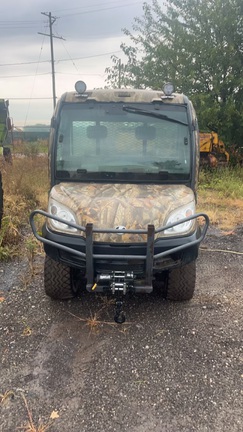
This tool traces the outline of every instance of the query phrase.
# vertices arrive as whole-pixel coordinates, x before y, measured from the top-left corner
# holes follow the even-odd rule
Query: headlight
[[[74,215],[71,210],[62,204],[52,199],[49,199],[48,211],[51,215],[56,216],[66,221],[73,223],[77,223]],[[77,229],[60,222],[50,218],[48,220],[48,224],[50,227],[59,231],[71,232],[75,232],[79,231]]]
[[[169,216],[166,222],[166,225],[172,224],[179,221],[183,219],[194,215],[195,213],[195,204],[196,203],[192,202],[187,205],[179,208],[172,212]],[[184,235],[191,231],[195,224],[195,219],[184,222],[166,230],[164,232],[165,235],[169,235],[184,234]]]

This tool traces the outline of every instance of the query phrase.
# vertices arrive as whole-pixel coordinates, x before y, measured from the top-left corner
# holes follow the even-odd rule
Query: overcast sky
[[[50,34],[49,27],[49,17],[42,14],[51,12],[52,16],[57,18],[52,27],[54,35],[64,39],[53,38],[55,65],[56,94],[59,98],[63,92],[73,90],[75,82],[80,79],[86,82],[88,88],[105,86],[105,68],[112,65],[111,55],[114,54],[119,57],[124,58],[120,49],[121,42],[130,42],[121,29],[126,28],[131,30],[135,18],[143,15],[143,0],[73,0],[69,2],[62,0],[9,0],[0,2],[0,35],[1,39],[0,76],[0,98],[9,99],[10,114],[13,119],[14,125],[19,126],[40,123],[49,124],[53,111],[50,38],[37,33]]]

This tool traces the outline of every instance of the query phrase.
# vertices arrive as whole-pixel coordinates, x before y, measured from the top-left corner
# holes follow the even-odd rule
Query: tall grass
[[[48,159],[47,155],[39,156],[20,156],[13,156],[13,164],[6,163],[2,165],[1,170],[3,179],[4,201],[4,214],[2,224],[2,228],[0,232],[0,259],[6,259],[19,254],[20,248],[24,246],[27,239],[26,233],[29,232],[29,215],[32,210],[36,208],[41,208],[46,209],[49,184],[48,179]]]
[[[200,176],[198,195],[199,198],[198,203],[198,209],[206,212],[210,218],[211,224],[215,225],[224,230],[231,230],[243,223],[243,167],[226,167],[215,170],[207,170],[201,171]]]
[[[232,167],[228,167],[222,168],[215,170],[207,170],[201,171],[200,175],[199,188],[199,193],[205,191],[209,193],[210,189],[218,193],[218,196],[225,200],[228,198],[237,199],[243,199],[243,167]]]
[[[13,148],[12,149],[12,153],[19,156],[20,155],[34,158],[35,157],[41,154],[43,155],[48,153],[48,140],[40,140],[32,142],[25,142],[25,141],[14,144]]]

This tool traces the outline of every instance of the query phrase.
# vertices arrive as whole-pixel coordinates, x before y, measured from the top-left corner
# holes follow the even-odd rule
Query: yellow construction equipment
[[[224,142],[220,140],[218,134],[213,131],[211,132],[200,132],[199,137],[200,135],[200,161],[202,166],[209,166],[213,168],[223,165],[227,165],[229,161],[229,154],[226,150]]]

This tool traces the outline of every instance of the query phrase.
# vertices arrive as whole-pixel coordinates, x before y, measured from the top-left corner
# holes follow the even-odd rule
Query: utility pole
[[[50,37],[51,58],[52,76],[52,80],[53,100],[53,106],[55,110],[56,102],[56,96],[55,81],[55,77],[54,58],[53,42],[53,38],[55,38],[65,40],[64,38],[53,35],[52,28],[53,25],[57,18],[57,17],[52,16],[51,12],[47,13],[45,12],[41,12],[41,13],[49,18],[49,24],[50,34],[47,34],[39,32],[37,33],[43,35]]]
[[[118,87],[120,90],[121,86],[121,59],[119,59],[118,68]]]

